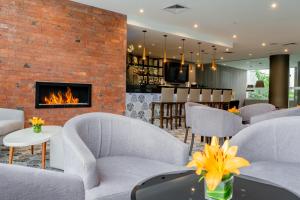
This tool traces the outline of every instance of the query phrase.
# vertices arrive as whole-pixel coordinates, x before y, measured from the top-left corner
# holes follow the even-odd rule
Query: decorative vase
[[[230,176],[228,177],[223,179],[221,183],[219,184],[215,190],[211,191],[207,188],[206,183],[206,181],[204,185],[205,189],[205,199],[210,200],[231,200],[233,195],[233,184],[234,176]]]
[[[42,130],[42,126],[33,126],[33,131],[36,133],[40,133]]]

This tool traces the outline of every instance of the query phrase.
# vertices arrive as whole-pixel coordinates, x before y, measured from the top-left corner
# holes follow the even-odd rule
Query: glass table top
[[[192,171],[162,175],[148,179],[135,187],[132,192],[131,197],[132,200],[205,200],[204,195],[204,185],[203,181],[199,182],[199,177],[195,175],[193,171]],[[238,177],[234,177],[234,185],[233,200],[299,200],[300,198],[291,192],[287,190],[266,181],[250,177],[244,176],[240,176]]]

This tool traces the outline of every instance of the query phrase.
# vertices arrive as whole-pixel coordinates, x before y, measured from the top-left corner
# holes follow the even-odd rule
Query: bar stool
[[[213,107],[220,108],[221,108],[221,100],[222,90],[213,90],[212,95],[212,97]]]
[[[155,119],[156,119],[154,115],[155,111],[155,106],[156,104],[160,105],[159,117],[160,123],[160,128],[164,128],[163,122],[164,124],[164,118],[167,121],[166,126],[168,129],[168,124],[170,120],[170,126],[172,130],[173,117],[173,113],[174,95],[174,88],[162,88],[161,91],[161,97],[160,102],[152,102],[152,112],[151,123],[153,124]],[[165,105],[167,105],[166,110],[167,111],[166,115],[164,114],[165,112]]]
[[[188,97],[188,93],[189,89],[187,88],[177,88],[176,98],[175,107],[175,128],[177,129],[179,124],[180,127],[181,125],[181,120],[184,119],[185,121],[185,109],[184,105],[187,101]],[[178,124],[178,120],[179,118],[179,122]]]
[[[195,103],[200,102],[200,94],[201,90],[199,89],[190,89],[190,91],[188,101],[191,102],[197,102]]]
[[[211,89],[202,89],[201,94],[200,103],[210,106],[211,104]]]

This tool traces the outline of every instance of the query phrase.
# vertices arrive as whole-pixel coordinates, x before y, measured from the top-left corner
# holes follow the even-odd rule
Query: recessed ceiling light
[[[198,24],[194,24],[194,28],[198,28]]]
[[[229,50],[229,48],[224,49],[226,50],[227,53]]]
[[[247,54],[250,56],[252,56],[252,53]]]
[[[183,47],[180,46],[177,48],[181,49]]]
[[[142,45],[138,45],[138,48],[142,48]]]
[[[149,51],[148,54],[151,55],[153,53]]]
[[[139,11],[140,13],[144,13],[144,9],[140,9]]]
[[[223,58],[225,57],[220,57],[221,60],[225,59]]]
[[[232,36],[235,40],[237,37],[237,35],[235,34]]]
[[[266,45],[266,43],[264,42],[261,44],[264,48]]]
[[[272,3],[271,6],[272,10],[273,9],[277,8],[277,3]]]
[[[284,49],[284,52],[288,52],[288,49]]]

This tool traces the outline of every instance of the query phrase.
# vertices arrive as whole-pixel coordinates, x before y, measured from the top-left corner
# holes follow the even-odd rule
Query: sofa
[[[24,128],[24,113],[22,110],[8,109],[4,108],[0,108],[0,145],[1,143],[2,145],[4,136],[14,131],[19,130]]]
[[[78,175],[82,178],[85,187],[87,200],[130,200],[131,191],[136,184],[150,177],[169,172],[188,170],[185,166],[188,160],[188,146],[163,130],[146,122],[118,115],[103,113],[90,113],[78,116],[68,121],[63,128],[64,152],[64,158],[65,162],[64,167],[65,173]]]
[[[255,103],[257,104],[248,105],[241,108],[240,109],[240,114],[243,120],[243,122],[248,123],[250,123],[250,119],[255,116],[271,112],[272,111],[276,110],[276,107],[274,105],[267,103]]]
[[[287,189],[296,194],[300,197],[300,147],[299,143],[300,139],[300,117],[286,117],[282,118],[278,118],[264,121],[252,125],[241,131],[231,139],[230,144],[239,146],[239,155],[247,159],[251,162],[251,166],[241,170],[241,174],[263,179]]]
[[[291,116],[300,116],[300,107],[294,107],[292,108],[277,110],[263,114],[254,116],[250,118],[250,124],[253,124],[266,120],[277,118]]]
[[[61,172],[57,172],[33,168],[21,166],[12,165],[4,164],[0,164],[0,199],[3,200],[85,200],[85,194],[83,182],[79,176],[73,175],[68,175]]]

